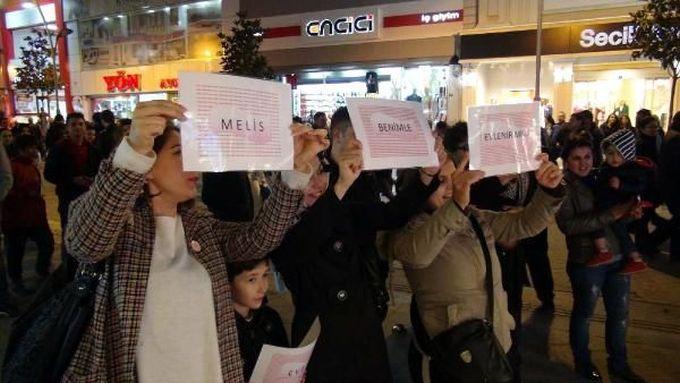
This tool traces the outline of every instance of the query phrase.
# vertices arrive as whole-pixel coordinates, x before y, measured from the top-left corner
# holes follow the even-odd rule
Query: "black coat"
[[[380,314],[376,306],[366,261],[376,257],[375,244],[376,231],[400,228],[422,205],[437,183],[428,187],[417,181],[407,188],[388,204],[378,202],[363,189],[362,182],[354,184],[341,202],[334,193],[333,186],[311,207],[303,214],[299,222],[289,231],[281,245],[271,256],[274,263],[292,294],[295,311],[291,336],[292,345],[296,346],[304,337],[316,317],[320,319],[321,331],[307,369],[307,382],[390,382],[391,378]]]
[[[660,189],[669,208],[674,217],[680,217],[680,135],[664,142],[661,150],[659,167],[660,177]]]
[[[632,199],[645,193],[648,183],[646,171],[634,161],[628,161],[619,167],[615,168],[605,164],[598,170],[596,177],[596,184],[595,195],[597,208],[601,210],[609,209],[615,205],[628,202]],[[619,178],[620,184],[620,189],[614,189],[609,186],[609,180],[614,177]]]
[[[278,313],[273,309],[263,304],[261,308],[252,312],[252,318],[249,320],[244,319],[239,313],[235,313],[236,325],[238,333],[238,337],[240,353],[243,360],[243,370],[245,379],[249,379],[253,371],[262,348],[264,344],[282,347],[289,347],[287,335],[281,319]]]
[[[220,220],[232,222],[243,222],[252,221],[254,217],[254,204],[250,182],[247,172],[223,172],[219,173],[203,173],[202,200],[211,212]]]
[[[66,148],[67,141],[63,140],[52,148],[48,154],[45,165],[44,176],[47,181],[56,185],[56,193],[59,199],[60,203],[65,203],[66,205],[87,191],[90,188],[77,185],[73,181],[75,177],[84,176],[92,178],[96,176],[102,158],[96,149],[92,145],[88,146],[87,161],[83,170],[79,172],[71,165],[72,161]]]
[[[658,136],[648,136],[644,134],[640,134],[637,146],[637,155],[642,156],[648,158],[654,162],[654,164],[658,166],[659,162],[659,154],[661,147],[661,138]]]

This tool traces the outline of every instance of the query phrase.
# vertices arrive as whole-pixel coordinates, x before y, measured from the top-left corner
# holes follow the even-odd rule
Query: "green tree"
[[[680,0],[649,0],[642,9],[630,14],[636,29],[634,46],[636,50],[631,54],[635,60],[642,57],[659,61],[662,67],[667,70],[672,79],[671,96],[669,112],[669,118],[672,118],[675,92],[678,78],[680,74]]]
[[[258,51],[262,42],[264,32],[259,19],[248,20],[245,12],[239,12],[231,30],[231,34],[218,33],[221,43],[221,64],[223,73],[270,79],[274,77],[272,69],[267,64],[266,58]]]
[[[16,69],[16,76],[15,85],[16,89],[22,90],[31,95],[36,95],[36,108],[39,109],[38,104],[38,99],[46,99],[54,92],[57,69],[52,60],[52,52],[46,34],[38,30],[33,29],[34,36],[28,36],[23,39],[27,43],[20,48],[21,52],[20,60],[22,65]]]

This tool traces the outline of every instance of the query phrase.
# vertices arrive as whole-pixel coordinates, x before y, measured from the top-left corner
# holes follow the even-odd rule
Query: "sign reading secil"
[[[319,37],[339,35],[348,35],[358,33],[370,33],[375,31],[375,14],[362,14],[355,16],[346,16],[333,19],[310,20],[305,25],[305,32],[307,36],[315,37]]]
[[[544,29],[542,37],[543,41],[543,54],[545,55],[627,50],[634,48],[635,34],[635,27],[629,23],[608,23],[604,24],[573,25]],[[536,30],[525,30],[473,35],[465,35],[461,37],[461,59],[474,59],[525,56],[535,55],[536,35]]]
[[[633,42],[635,37],[635,25],[625,25],[618,30],[610,31],[602,31],[598,32],[593,28],[585,28],[580,33],[580,39],[579,43],[582,48],[589,48],[594,46],[601,47],[610,46],[614,47],[622,45],[627,45]]]

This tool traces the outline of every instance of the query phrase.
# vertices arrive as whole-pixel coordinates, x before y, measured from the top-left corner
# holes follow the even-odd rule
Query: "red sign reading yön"
[[[103,78],[106,84],[107,92],[113,93],[114,92],[118,92],[137,91],[141,90],[140,84],[141,82],[141,74],[128,74],[124,71],[118,71],[116,76],[104,76]]]

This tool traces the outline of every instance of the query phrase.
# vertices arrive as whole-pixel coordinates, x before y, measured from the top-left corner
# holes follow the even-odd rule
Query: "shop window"
[[[88,69],[126,66],[147,65],[189,58],[211,58],[217,55],[219,44],[217,36],[221,23],[221,4],[219,0],[213,0],[173,7],[149,8],[142,12],[123,14],[116,14],[78,21],[78,38],[81,49],[83,68]]]

